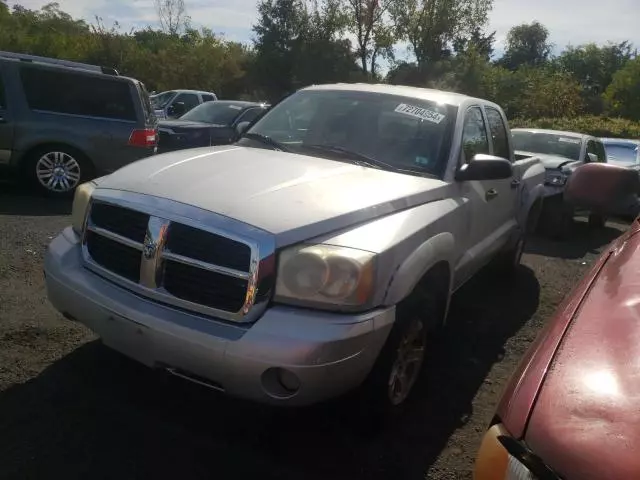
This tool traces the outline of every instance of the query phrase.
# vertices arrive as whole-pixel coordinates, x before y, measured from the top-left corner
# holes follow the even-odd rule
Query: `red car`
[[[611,244],[587,274],[567,297],[525,355],[504,392],[491,425],[484,437],[476,460],[474,476],[475,480],[538,479],[581,479],[639,479],[640,472],[640,216],[624,234]],[[622,197],[624,188],[632,189],[633,177],[614,166],[590,165],[567,184],[567,193],[588,203],[589,198],[603,209],[607,198]]]

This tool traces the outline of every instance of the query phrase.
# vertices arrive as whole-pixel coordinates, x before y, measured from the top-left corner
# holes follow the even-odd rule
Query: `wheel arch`
[[[63,148],[74,151],[76,153],[82,156],[82,158],[90,163],[93,168],[96,168],[90,157],[86,154],[85,150],[74,142],[48,141],[39,141],[41,142],[34,143],[25,148],[16,160],[16,166],[21,169],[23,169],[28,161],[36,152],[50,148]]]
[[[391,279],[384,300],[385,305],[396,305],[405,301],[415,295],[419,295],[425,288],[431,291],[435,290],[439,300],[439,322],[444,323],[448,309],[453,283],[453,275],[452,260],[454,249],[454,242],[453,235],[449,233],[441,233],[431,238],[422,244],[402,262]]]

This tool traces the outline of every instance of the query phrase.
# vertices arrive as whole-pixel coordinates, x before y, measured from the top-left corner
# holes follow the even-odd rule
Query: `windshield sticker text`
[[[410,105],[402,103],[396,107],[395,112],[400,113],[424,120],[430,121],[430,122],[438,124],[442,122],[445,117],[445,115],[435,111],[420,107]]]
[[[561,137],[558,141],[563,143],[580,144],[582,140],[573,138],[568,138]]]

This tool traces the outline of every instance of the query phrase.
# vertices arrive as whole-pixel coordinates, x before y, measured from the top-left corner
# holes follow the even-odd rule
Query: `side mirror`
[[[638,199],[638,193],[640,193],[640,174],[635,170],[606,163],[589,163],[576,168],[569,178],[565,187],[564,194],[565,202],[577,208],[588,210],[604,215],[613,215],[618,214],[622,211],[634,211],[637,215]]]
[[[179,117],[185,113],[186,109],[184,102],[176,102],[169,106],[168,108],[168,114],[176,117]]]
[[[245,133],[251,123],[252,122],[246,121],[242,121],[244,122],[239,122],[236,126],[235,130],[238,137]]]
[[[587,153],[587,161],[591,163],[598,163],[598,159],[596,154],[591,153]]]
[[[503,158],[484,154],[476,154],[468,164],[462,166],[456,173],[455,179],[459,181],[484,180],[495,180],[511,178],[513,175],[513,167],[510,161]]]

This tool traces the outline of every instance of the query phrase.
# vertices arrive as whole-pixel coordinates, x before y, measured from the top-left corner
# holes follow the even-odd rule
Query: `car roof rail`
[[[56,65],[79,69],[116,76],[120,76],[115,68],[100,66],[65,60],[39,56],[33,55],[16,53],[10,52],[0,51],[0,58],[7,58],[14,59],[26,62],[35,62]]]

